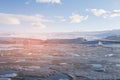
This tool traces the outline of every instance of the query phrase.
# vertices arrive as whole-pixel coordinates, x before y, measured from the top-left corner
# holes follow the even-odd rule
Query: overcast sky
[[[0,0],[0,31],[3,32],[27,32],[31,33],[48,32],[62,32],[81,31],[98,31],[105,30],[120,29],[120,0]]]

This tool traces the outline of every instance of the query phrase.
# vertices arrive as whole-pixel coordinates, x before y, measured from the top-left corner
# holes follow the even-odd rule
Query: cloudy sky
[[[120,29],[120,0],[0,0],[0,31],[3,32],[26,32],[30,33],[49,32],[62,32],[81,31],[98,31],[105,30]]]

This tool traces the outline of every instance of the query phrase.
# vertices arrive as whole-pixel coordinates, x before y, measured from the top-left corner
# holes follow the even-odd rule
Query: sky
[[[83,31],[98,31],[107,30],[120,29],[120,0],[0,0],[0,32],[18,32],[33,33],[60,32],[64,32]]]

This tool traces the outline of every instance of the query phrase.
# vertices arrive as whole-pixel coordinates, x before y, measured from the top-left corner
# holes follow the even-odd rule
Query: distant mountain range
[[[43,43],[43,40],[37,39],[28,38],[24,38],[12,37],[0,37],[0,44],[39,44]]]
[[[113,36],[109,36],[104,39],[111,40],[115,40],[120,41],[120,35],[111,35]]]
[[[103,31],[89,32],[66,32],[52,33],[0,33],[0,37],[10,37],[21,38],[25,38],[40,39],[44,40],[49,39],[70,39],[83,38],[87,40],[91,40],[102,39],[106,39],[104,38],[109,39],[111,39],[106,37],[120,35],[120,29],[118,30],[113,30]]]
[[[120,30],[110,30],[112,31],[107,31],[91,32],[74,32],[58,33],[38,33],[40,34],[36,33],[32,34],[33,33],[29,34],[25,34],[21,33],[23,34],[13,33],[6,33],[8,34],[4,33],[0,34],[1,38],[0,36],[0,44],[22,44],[20,43],[25,44],[35,44],[50,43],[58,43],[62,44],[73,43],[77,44],[82,43],[93,44],[97,44],[99,40],[101,40],[108,43],[109,41],[111,44],[111,41],[116,41],[120,43]],[[46,40],[43,40],[44,39]]]
[[[71,44],[69,43],[73,44],[71,43],[77,44],[86,42],[87,40],[83,38],[69,39],[49,39],[45,40],[37,39],[26,38],[22,38],[8,37],[0,37],[0,44],[26,44],[24,45],[29,44],[27,45],[32,44],[41,44],[46,43],[50,43],[54,44],[52,43],[66,44]]]
[[[73,43],[77,44],[86,42],[87,40],[83,38],[76,38],[74,39],[51,39],[45,40],[45,43],[58,43],[62,44]]]

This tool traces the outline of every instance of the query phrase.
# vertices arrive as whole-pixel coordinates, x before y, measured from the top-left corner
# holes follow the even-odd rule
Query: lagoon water
[[[47,79],[54,80],[72,80],[72,78],[66,74],[60,73],[62,72],[56,72],[59,74],[55,75],[54,75],[47,77]],[[35,77],[25,77],[24,80],[41,80],[45,78]]]

